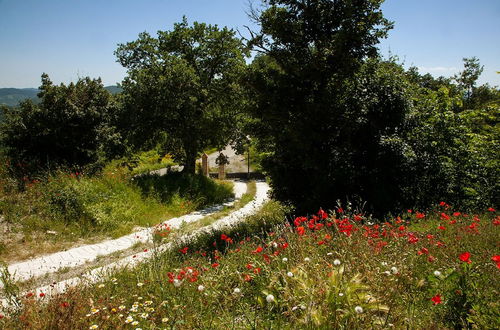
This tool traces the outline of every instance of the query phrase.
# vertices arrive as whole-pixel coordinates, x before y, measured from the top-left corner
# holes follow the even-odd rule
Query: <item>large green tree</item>
[[[169,144],[169,151],[173,153],[176,159],[184,163],[185,172],[194,173],[197,154],[208,146],[220,147],[235,137],[237,130],[236,124],[241,113],[242,89],[239,83],[241,75],[245,68],[245,51],[242,43],[231,29],[196,22],[190,27],[185,17],[182,22],[175,24],[172,31],[159,31],[156,38],[142,32],[137,40],[119,46],[116,52],[119,61],[128,71],[128,75],[123,82],[126,125],[130,131],[129,140],[132,144],[140,147],[154,140],[158,141],[166,136]]]
[[[320,206],[333,207],[337,199],[359,197],[369,202],[374,210],[388,211],[403,192],[398,180],[402,180],[407,159],[405,142],[397,135],[404,129],[411,106],[402,69],[392,64],[385,64],[376,59],[376,45],[381,37],[385,37],[392,24],[384,18],[380,9],[381,1],[274,0],[265,2],[264,10],[253,15],[261,25],[261,32],[254,32],[251,44],[264,55],[257,57],[250,68],[248,82],[255,94],[253,98],[255,102],[249,109],[254,119],[253,132],[259,139],[261,147],[270,155],[264,160],[264,169],[270,174],[275,198],[291,202],[304,211],[310,211]]]
[[[13,164],[25,164],[32,171],[52,169],[62,166],[73,167],[79,167],[92,164],[121,152],[122,148],[121,138],[114,128],[117,107],[111,94],[104,88],[100,79],[81,78],[75,83],[54,85],[47,74],[43,74],[39,93],[40,103],[36,104],[29,100],[21,102],[18,108],[5,108],[5,120],[2,124],[2,141]]]

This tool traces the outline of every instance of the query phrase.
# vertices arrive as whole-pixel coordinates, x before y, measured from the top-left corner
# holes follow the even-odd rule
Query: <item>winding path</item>
[[[121,268],[134,266],[151,258],[158,253],[168,250],[175,246],[196,240],[198,236],[217,230],[223,230],[244,220],[248,216],[258,211],[268,199],[269,186],[264,182],[256,182],[256,194],[253,200],[241,208],[218,220],[212,224],[180,237],[176,242],[170,242],[155,248],[126,257],[98,268],[93,269],[82,275],[49,285],[37,288],[31,291],[37,295],[43,292],[46,296],[65,291],[68,288],[83,283],[91,283],[99,281],[104,277]],[[148,228],[120,238],[103,242],[98,244],[88,245],[38,258],[25,262],[10,265],[8,268],[13,280],[17,281],[24,280],[54,272],[64,267],[74,267],[82,265],[88,261],[94,260],[98,257],[129,248],[138,242],[147,242],[152,241],[152,229]],[[186,215],[182,217],[171,219],[165,222],[172,228],[177,228],[184,222],[192,222],[219,211],[226,205],[231,205],[235,201]],[[235,195],[240,197],[246,190],[246,184],[235,180]],[[0,304],[7,308],[9,304],[6,299],[0,299]]]

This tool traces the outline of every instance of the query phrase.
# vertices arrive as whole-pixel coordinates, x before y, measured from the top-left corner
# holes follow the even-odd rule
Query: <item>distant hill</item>
[[[13,106],[18,106],[19,102],[24,100],[29,99],[33,100],[35,103],[39,102],[37,95],[39,90],[35,88],[24,88],[20,89],[16,88],[0,88],[0,105]],[[123,90],[117,86],[108,86],[104,88],[112,94],[116,94],[121,92]]]
[[[0,88],[0,105],[15,106],[21,101],[27,99],[31,99],[36,102],[38,101],[38,96],[37,98],[38,89],[32,88],[16,89],[18,88]]]

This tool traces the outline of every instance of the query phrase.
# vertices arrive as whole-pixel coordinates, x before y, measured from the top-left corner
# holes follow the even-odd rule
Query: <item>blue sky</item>
[[[117,62],[113,54],[117,44],[134,40],[140,32],[147,31],[154,35],[157,30],[168,30],[186,14],[190,23],[195,20],[240,29],[250,24],[245,12],[249,0],[0,0],[0,87],[39,87],[41,73],[46,71],[55,83],[75,81],[82,76],[101,77],[105,85],[113,85],[122,80],[126,72]],[[390,50],[393,55],[397,55],[406,66],[418,66],[422,72],[429,72],[434,75],[450,76],[462,69],[462,57],[477,56],[485,67],[480,82],[500,86],[500,55],[500,0],[386,0],[383,6],[385,16],[395,22],[395,27],[380,45],[381,54],[387,56]]]

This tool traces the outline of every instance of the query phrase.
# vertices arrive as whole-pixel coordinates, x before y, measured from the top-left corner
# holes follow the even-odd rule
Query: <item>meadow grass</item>
[[[171,251],[160,255],[132,270],[124,270],[103,278],[102,282],[78,287],[50,299],[30,297],[24,297],[22,310],[8,312],[0,321],[0,326],[7,328],[59,329],[120,328],[158,329],[163,328],[190,329],[322,328],[356,329],[363,328],[396,328],[419,329],[473,328],[492,329],[499,328],[498,275],[500,264],[498,253],[499,216],[493,210],[481,215],[467,215],[445,209],[417,216],[412,212],[380,224],[372,224],[361,214],[349,214],[339,209],[329,214],[321,211],[315,216],[284,220],[287,209],[275,202],[269,202],[261,211],[234,227],[206,236],[187,246],[178,246]]]
[[[25,259],[33,256],[62,250],[69,247],[100,241],[106,238],[115,238],[129,233],[139,227],[148,227],[173,217],[179,216],[210,205],[220,203],[233,196],[231,183],[211,180],[200,175],[185,175],[181,173],[171,173],[165,176],[145,175],[139,178],[130,176],[128,172],[117,168],[104,171],[101,175],[88,176],[72,173],[59,172],[46,178],[28,183],[23,190],[3,193],[0,206],[5,232],[0,249],[0,259],[9,262]]]

